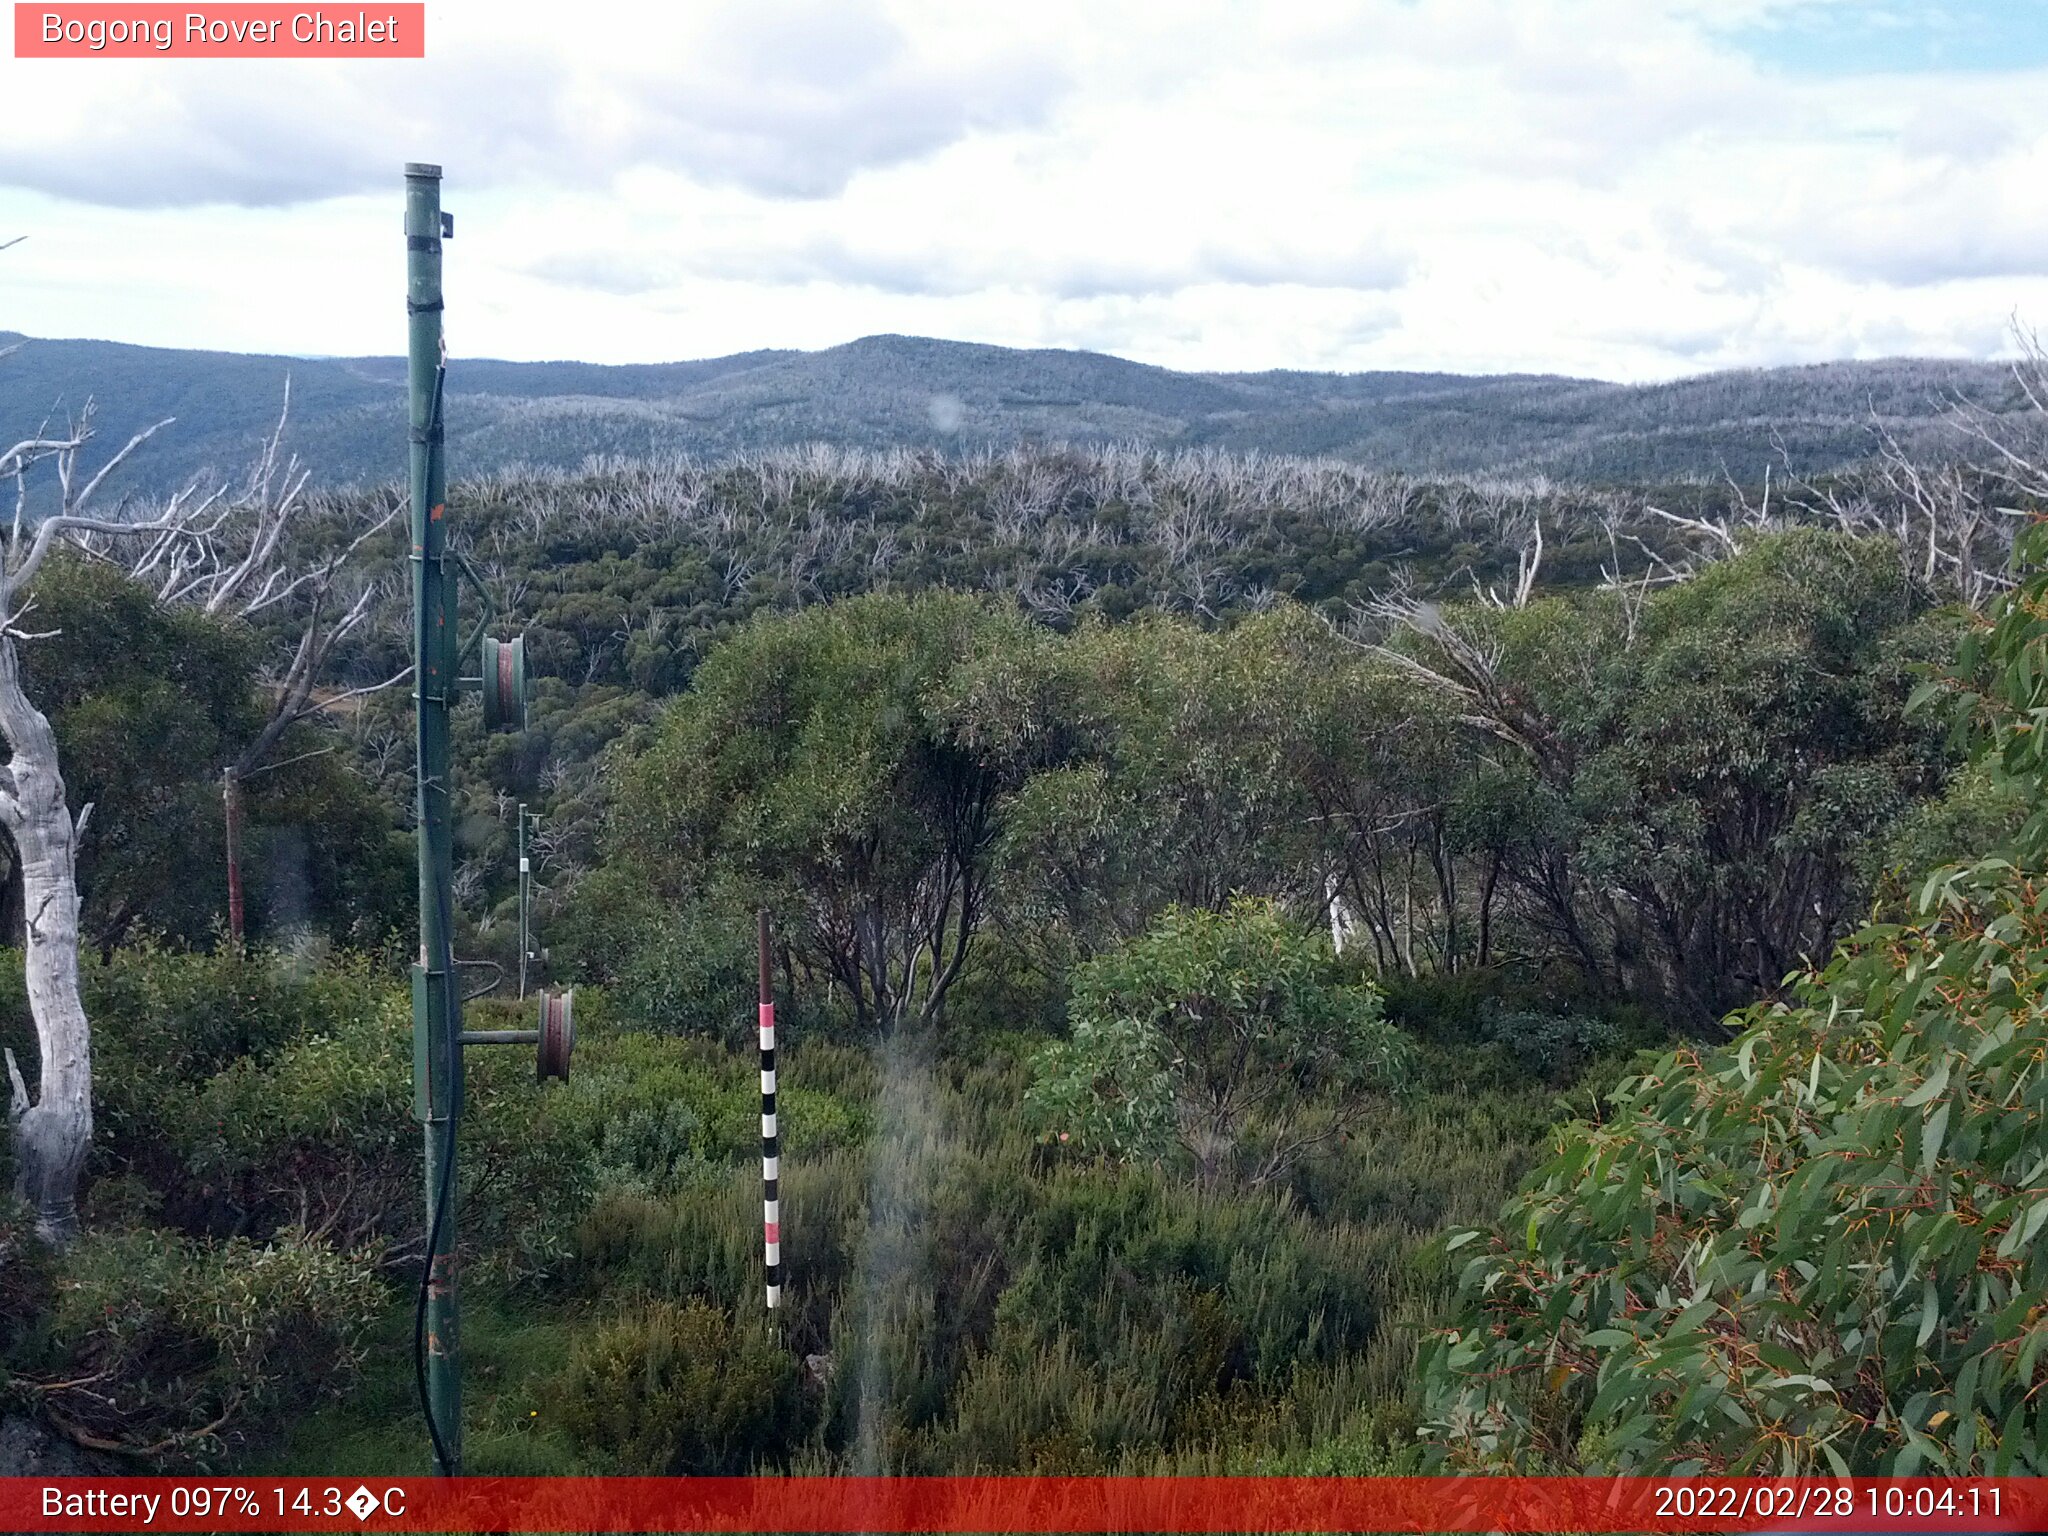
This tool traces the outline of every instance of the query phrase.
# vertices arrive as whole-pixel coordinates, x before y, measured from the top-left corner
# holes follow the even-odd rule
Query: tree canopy
[[[23,644],[24,677],[53,724],[72,809],[95,807],[79,857],[85,939],[103,950],[142,935],[189,944],[208,942],[226,907],[220,772],[262,728],[260,636],[188,608],[167,606],[111,566],[60,556],[44,568],[26,627],[49,638]],[[411,887],[410,856],[393,807],[382,801],[331,731],[302,725],[277,755],[286,765],[248,781],[249,873],[257,934],[311,927],[357,943],[375,944],[405,913]],[[18,881],[10,884],[7,911],[20,927]]]
[[[1425,1352],[1431,1412],[1446,1462],[1503,1462],[1562,1470],[2038,1474],[2048,1469],[2048,1422],[2038,1390],[2048,1288],[2048,1163],[2039,1132],[2047,1102],[2048,820],[2038,810],[2012,847],[1929,875],[1905,920],[1867,925],[1790,1000],[1748,1009],[1738,1039],[1714,1052],[1674,1051],[1624,1081],[1603,1124],[1574,1123],[1493,1232],[1465,1231],[1448,1241],[1465,1259],[1457,1324]],[[2048,763],[2036,725],[2048,701],[2048,526],[2036,521],[2019,548],[2031,575],[1964,646],[1953,692],[1989,771],[2025,785],[2038,808]]]

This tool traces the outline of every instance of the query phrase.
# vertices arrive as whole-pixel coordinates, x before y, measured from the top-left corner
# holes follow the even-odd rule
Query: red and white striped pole
[[[771,981],[768,912],[763,908],[758,914],[758,949],[759,971],[758,1017],[762,1111],[762,1169],[766,1308],[778,1308],[781,1288],[779,1195],[779,1147],[776,1099],[775,1021]]]

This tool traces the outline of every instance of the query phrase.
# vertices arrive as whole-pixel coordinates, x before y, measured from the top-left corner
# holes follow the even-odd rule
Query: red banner
[[[1835,1532],[1983,1532],[2048,1530],[2048,1479],[1277,1478],[1112,1477],[395,1479],[330,1477],[313,1479],[0,1478],[0,1528],[8,1531],[729,1532],[991,1533],[996,1532]]]
[[[326,57],[423,58],[425,51],[425,3],[377,3],[361,7],[244,3],[194,5],[97,3],[87,4],[38,4],[17,2],[14,6],[14,51],[17,58],[174,58],[181,57],[284,58]]]

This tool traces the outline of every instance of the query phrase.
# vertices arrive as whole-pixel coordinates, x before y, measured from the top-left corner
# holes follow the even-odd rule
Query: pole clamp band
[[[441,241],[439,237],[408,234],[407,239],[408,250],[439,254],[441,249]]]
[[[406,307],[408,315],[413,316],[426,313],[442,311],[445,307],[444,301],[438,300],[426,303],[417,303],[408,299]]]

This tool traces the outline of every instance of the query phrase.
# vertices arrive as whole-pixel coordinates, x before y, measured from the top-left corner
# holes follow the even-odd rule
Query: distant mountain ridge
[[[447,384],[450,467],[456,476],[525,463],[574,469],[589,457],[727,453],[807,442],[968,450],[1027,442],[1110,440],[1340,458],[1407,474],[1502,474],[1601,483],[1758,474],[1783,446],[1800,469],[1815,473],[1869,456],[1875,420],[1913,444],[1939,450],[1942,402],[1961,397],[2001,410],[2022,404],[2003,364],[1903,359],[1728,372],[1639,387],[1557,376],[1368,372],[1185,373],[1096,353],[1019,349],[885,334],[814,352],[767,350],[652,366],[453,359]],[[0,364],[0,432],[28,428],[96,399],[102,443],[114,447],[143,424],[177,417],[125,474],[127,490],[159,492],[209,468],[236,473],[275,418],[290,375],[294,447],[323,484],[396,481],[403,466],[403,360],[395,357],[303,358],[152,348],[100,341],[31,339],[0,332],[0,343],[25,342]]]

